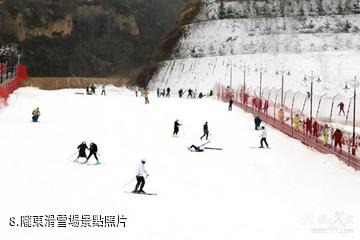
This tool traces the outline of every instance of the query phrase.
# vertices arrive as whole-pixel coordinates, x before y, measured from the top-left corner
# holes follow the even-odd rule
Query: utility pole
[[[321,81],[319,76],[315,76],[313,70],[311,71],[311,75],[305,75],[304,80],[304,82],[306,82],[310,80],[311,84],[310,97],[310,118],[312,124],[313,108],[313,83],[316,78],[316,80],[319,84]]]
[[[356,75],[353,80],[349,81],[349,85],[353,87],[354,90],[353,95],[354,102],[353,105],[353,136],[352,143],[353,147],[352,150],[352,154],[355,155],[356,143],[355,144],[356,132],[356,95],[357,97],[356,89],[360,86],[360,82],[358,79],[357,81]],[[345,89],[345,91],[349,90],[351,88],[348,88],[347,83],[344,89]]]
[[[277,70],[276,73],[276,75],[281,75],[281,104],[282,108],[284,104],[284,79],[285,75],[291,76],[290,75],[290,71],[285,69],[284,65],[283,65],[281,70]]]
[[[250,66],[245,64],[247,63],[245,62],[244,61],[242,65],[240,65],[240,69],[243,70],[243,95],[247,94],[246,93],[246,72],[250,70]],[[244,96],[242,100],[244,101]]]
[[[262,95],[262,81],[263,75],[266,71],[266,68],[261,65],[261,66],[256,68],[255,71],[255,72],[259,72],[260,74],[260,79],[259,77],[260,83],[260,88],[259,97],[261,101]]]

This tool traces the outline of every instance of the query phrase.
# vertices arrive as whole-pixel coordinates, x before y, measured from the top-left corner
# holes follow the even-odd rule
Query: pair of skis
[[[147,192],[143,193],[135,192],[128,191],[124,191],[124,193],[129,193],[141,195],[157,195],[157,193],[145,193]]]

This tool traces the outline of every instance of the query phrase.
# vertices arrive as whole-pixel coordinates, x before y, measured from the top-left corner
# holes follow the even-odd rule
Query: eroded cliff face
[[[171,29],[174,25],[178,11],[183,7],[185,0],[78,0],[0,0],[0,44],[19,44],[22,50],[24,63],[28,65],[31,76],[38,76],[130,76],[136,68],[144,64],[150,59],[162,35]]]
[[[73,28],[73,17],[70,15],[65,15],[64,19],[60,19],[48,24],[39,27],[31,28],[28,27],[24,18],[23,14],[18,14],[15,18],[11,18],[7,19],[3,26],[1,30],[2,33],[11,35],[15,37],[18,42],[23,42],[28,39],[35,37],[39,37],[42,36],[46,37],[51,38],[55,35],[59,35],[65,37],[71,35]]]

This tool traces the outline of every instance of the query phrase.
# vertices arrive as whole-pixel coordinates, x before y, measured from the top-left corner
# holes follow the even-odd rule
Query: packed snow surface
[[[226,104],[209,98],[201,99],[156,98],[154,92],[150,96],[150,104],[145,106],[143,98],[136,98],[134,93],[127,90],[114,88],[108,89],[106,97],[74,94],[78,90],[43,91],[31,88],[20,88],[11,97],[9,106],[0,112],[0,140],[2,165],[0,169],[1,191],[0,210],[1,214],[0,239],[12,240],[29,239],[43,240],[70,239],[112,239],[137,240],[142,239],[165,240],[234,239],[299,240],[360,239],[360,175],[333,156],[318,153],[272,128],[268,127],[268,141],[271,149],[258,149],[260,132],[253,130],[253,117],[238,109],[228,112]],[[22,228],[9,226],[10,217],[45,215],[50,214],[81,214],[124,215],[127,219],[125,228]],[[101,165],[89,165],[74,163],[76,148],[83,140],[95,142],[99,148]],[[122,188],[128,182],[133,179],[137,165],[144,156],[147,160],[146,167],[150,175],[146,180],[145,191],[158,194],[150,196],[123,193],[133,189],[135,181]],[[202,126],[205,121],[209,122],[210,140],[208,147],[222,147],[223,151],[207,150],[201,153],[187,151],[188,145],[201,145]],[[42,114],[39,123],[31,123],[31,111],[38,106]],[[173,123],[177,118],[182,125],[178,137],[172,137]]]

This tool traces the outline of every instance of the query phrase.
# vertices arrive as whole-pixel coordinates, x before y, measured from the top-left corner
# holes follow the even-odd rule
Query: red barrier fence
[[[10,94],[18,88],[23,80],[27,80],[28,77],[27,70],[26,66],[22,65],[18,65],[17,68],[15,78],[1,85],[0,86],[0,108],[7,105],[6,104],[7,100]]]
[[[305,108],[306,98],[302,107],[302,112],[294,108],[294,104],[297,93],[292,94],[292,101],[284,101],[284,105],[279,104],[281,96],[278,90],[270,91],[265,94],[263,93],[261,99],[256,96],[256,90],[252,96],[248,90],[244,93],[243,89],[239,89],[238,91],[234,91],[227,87],[216,85],[214,91],[215,95],[220,100],[227,102],[232,98],[235,105],[252,114],[260,117],[262,121],[281,131],[291,137],[297,139],[306,145],[324,154],[333,154],[350,166],[360,171],[360,136],[356,136],[356,146],[352,145],[352,135],[345,132],[339,137],[334,133],[334,129],[327,123],[321,121],[321,119],[314,118],[310,120],[310,118],[303,114],[303,109]],[[336,149],[334,144],[339,145]]]

